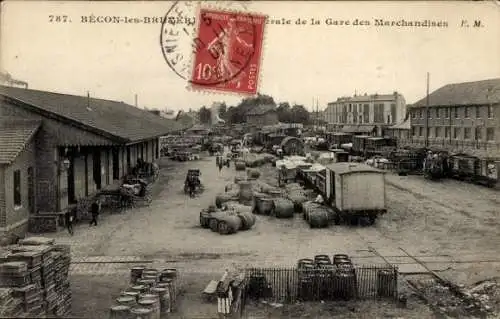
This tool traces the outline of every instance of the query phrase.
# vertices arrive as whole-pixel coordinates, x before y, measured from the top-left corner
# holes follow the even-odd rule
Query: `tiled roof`
[[[108,100],[63,94],[51,92],[0,86],[0,95],[16,100],[42,111],[58,115],[65,118],[84,125],[92,129],[109,134],[128,141],[132,142],[164,135],[172,131],[179,130],[183,127],[175,121],[166,119],[152,113],[121,102]]]
[[[262,115],[272,111],[276,111],[276,105],[266,104],[264,105],[259,105],[250,110],[245,114],[248,115]]]
[[[25,147],[25,146],[36,132],[40,125],[40,121],[33,121],[9,118],[0,120],[0,164],[10,164],[19,154]]]
[[[500,78],[499,78],[480,81],[453,84],[449,84],[433,92],[429,96],[429,106],[448,106],[471,105],[482,105],[500,102]],[[426,106],[426,96],[413,105],[413,107],[421,107]]]

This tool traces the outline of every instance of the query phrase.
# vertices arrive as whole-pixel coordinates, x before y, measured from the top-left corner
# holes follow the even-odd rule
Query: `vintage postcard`
[[[1,1],[0,9],[0,317],[118,318],[499,318],[500,310],[500,1]]]

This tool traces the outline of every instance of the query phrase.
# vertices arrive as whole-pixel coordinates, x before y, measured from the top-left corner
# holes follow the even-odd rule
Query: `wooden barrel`
[[[227,215],[219,219],[218,230],[219,234],[224,235],[233,234],[237,232],[237,231],[241,229],[243,224],[241,219],[236,215]]]
[[[335,272],[333,280],[333,293],[336,298],[347,300],[351,299],[356,296],[357,287],[356,284],[356,275],[351,272]]]
[[[349,260],[350,262],[350,259],[348,255],[344,254],[335,254],[333,257],[333,263],[336,264],[340,261],[343,260]]]
[[[145,305],[143,303],[141,304],[141,301],[151,300],[155,303],[150,304],[153,310],[153,317],[157,318],[155,319],[160,319],[160,315],[161,311],[160,306],[160,302],[159,295],[155,294],[144,294],[139,297],[139,300],[138,304],[143,306]]]
[[[137,302],[138,299],[138,295],[139,297],[140,293],[136,291],[125,291],[122,293],[122,297],[123,296],[133,297]]]
[[[134,291],[140,293],[145,293],[148,289],[148,287],[144,285],[140,284],[139,285],[131,286],[129,290],[132,291]]]
[[[168,279],[175,280],[177,279],[178,273],[177,269],[175,268],[166,268],[161,271],[160,280],[162,282],[163,282]]]
[[[130,277],[130,282],[131,284],[135,284],[136,283],[138,279],[142,277],[142,274],[145,268],[144,266],[139,266],[131,268]]]
[[[256,221],[256,219],[255,215],[250,212],[242,212],[237,215],[241,220],[242,221],[242,225],[241,230],[247,230],[251,229],[254,225]]]
[[[395,297],[397,289],[397,279],[395,271],[387,269],[388,270],[382,270],[378,271],[377,278],[377,292],[379,297]]]
[[[168,288],[151,288],[151,293],[158,295],[160,302],[160,312],[163,313],[169,313],[171,309],[170,304],[170,296]]]
[[[159,319],[159,308],[156,301],[151,299],[141,299],[138,301],[138,305],[141,307],[146,308],[151,310],[151,319]]]
[[[278,218],[293,218],[294,214],[294,207],[293,202],[287,199],[281,198],[277,199],[273,199],[274,203],[273,207],[272,214],[273,215]]]
[[[200,214],[200,226],[203,228],[209,228],[209,223],[211,214],[207,211],[201,211]]]
[[[147,291],[148,290],[156,284],[156,279],[142,279],[138,280],[138,283],[147,287]]]
[[[328,255],[322,254],[318,255],[317,254],[314,258],[314,262],[316,262],[324,260],[331,264],[331,261]]]
[[[235,165],[235,170],[238,171],[244,171],[246,168],[246,163],[242,161],[236,161],[234,167]]]
[[[314,211],[309,213],[309,216],[308,221],[311,228],[323,228],[328,227],[329,223],[329,219],[328,212],[325,210],[317,210],[319,211]]]
[[[177,289],[175,280],[171,279],[165,279],[165,280],[161,282],[156,286],[159,288],[165,288],[168,290],[170,298],[170,312],[175,311],[176,307],[176,297]]]
[[[268,192],[269,196],[274,197],[281,197],[282,195],[282,191],[280,190],[274,189],[276,190],[269,190]]]
[[[234,198],[233,197],[230,193],[226,193],[224,194],[220,194],[216,195],[215,202],[216,207],[218,208],[222,208],[222,205],[226,202],[230,201]]]
[[[121,305],[115,305],[117,306],[112,306],[110,309],[110,319],[132,319],[132,316],[130,312],[131,308],[129,306]]]
[[[250,168],[247,172],[247,176],[250,178],[254,179],[258,179],[260,176],[260,171],[251,169]]]
[[[130,307],[134,307],[137,303],[136,298],[135,298],[131,296],[122,296],[117,298],[116,297],[116,302],[120,305],[122,305]]]
[[[234,183],[237,184],[241,181],[245,181],[246,179],[246,177],[242,176],[235,176],[234,179]]]
[[[137,308],[132,308],[130,311],[131,314],[134,315],[134,319],[154,319],[153,314],[153,310],[148,308],[142,307],[135,307]]]
[[[314,264],[314,260],[307,258],[303,258],[305,259],[299,259],[298,264],[298,268],[300,269],[304,267],[304,265],[312,265]]]
[[[227,212],[218,212],[211,214],[209,221],[209,225],[210,229],[214,232],[218,232],[218,230],[219,220],[223,217],[227,215]]]
[[[241,181],[237,184],[239,184],[239,202],[242,203],[246,204],[247,203],[251,203],[253,200],[253,192],[251,183],[247,181]]]

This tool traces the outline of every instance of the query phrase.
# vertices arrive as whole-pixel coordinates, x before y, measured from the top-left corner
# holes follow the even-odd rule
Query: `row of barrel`
[[[166,314],[176,311],[177,281],[177,270],[172,268],[165,269],[161,271],[153,268],[139,267],[131,268],[130,281],[130,286],[122,292],[120,296],[116,299],[116,304],[110,308],[110,319],[160,319],[162,314]]]
[[[214,232],[217,232],[222,235],[234,234],[241,230],[250,230],[255,224],[256,220],[256,216],[249,211],[243,211],[241,212],[226,208],[226,210],[219,210],[212,206],[207,209],[203,209],[200,213],[200,227],[209,229]]]
[[[303,219],[309,224],[311,228],[325,228],[329,226],[334,212],[324,205],[310,201],[306,202],[302,203]]]
[[[299,297],[303,300],[314,300],[351,299],[359,296],[358,286],[359,287],[358,278],[359,276],[361,281],[365,281],[364,286],[370,285],[368,276],[359,273],[348,255],[342,254],[335,254],[332,259],[327,255],[317,255],[312,259],[300,259],[297,266],[299,273]],[[376,288],[378,297],[393,297],[397,295],[397,275],[395,269],[390,268],[382,269],[374,269],[361,269],[366,272],[376,271]]]

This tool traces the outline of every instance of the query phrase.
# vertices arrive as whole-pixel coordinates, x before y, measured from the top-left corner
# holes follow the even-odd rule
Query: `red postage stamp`
[[[228,12],[209,9],[200,9],[198,32],[197,37],[194,42],[195,49],[192,73],[190,81],[193,88],[223,91],[251,95],[257,93],[258,89],[265,20],[265,16],[256,14]]]

